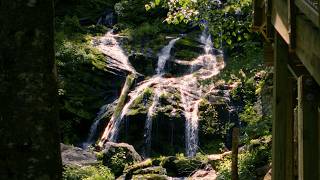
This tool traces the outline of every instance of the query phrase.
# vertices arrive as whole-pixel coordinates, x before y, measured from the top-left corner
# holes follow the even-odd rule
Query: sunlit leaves
[[[157,7],[160,3],[162,1],[160,0],[155,0],[154,2]]]
[[[250,40],[250,36],[251,16],[252,10],[251,6],[252,0],[230,0],[221,2],[214,0],[152,0],[146,7],[147,10],[154,7],[159,5],[164,7],[168,9],[168,13],[165,22],[169,23],[177,24],[182,22],[187,23],[191,21],[196,22],[199,20],[206,20],[209,30],[212,35],[215,47],[219,48],[222,45],[228,46],[232,48],[238,44],[242,43],[245,41]]]

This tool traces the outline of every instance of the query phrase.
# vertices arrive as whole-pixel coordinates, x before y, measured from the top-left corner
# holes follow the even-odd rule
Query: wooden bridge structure
[[[273,108],[272,175],[272,180],[289,180],[293,179],[306,180],[320,180],[320,70],[320,9],[319,0],[253,0],[254,14],[253,30],[261,32],[265,40],[264,47],[266,64],[270,65],[274,67],[273,86]]]

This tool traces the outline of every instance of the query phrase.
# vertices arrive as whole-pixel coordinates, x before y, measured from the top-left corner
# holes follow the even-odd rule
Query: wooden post
[[[293,179],[293,123],[292,90],[292,84],[289,80],[289,73],[287,67],[289,56],[289,52],[288,46],[278,33],[276,33],[275,40],[275,47],[274,51],[275,56],[274,69],[274,79],[273,112],[273,126],[272,155],[272,180],[289,180]]]
[[[298,160],[299,176],[299,180],[315,180],[320,178],[319,173],[319,145],[318,147],[319,139],[319,120],[318,114],[319,92],[319,88],[317,84],[311,76],[304,75],[299,77],[298,84],[298,147],[299,155]]]
[[[296,34],[296,7],[294,3],[294,0],[288,0],[288,16],[289,32],[289,36],[290,40],[289,49],[292,53],[293,52],[295,48]]]
[[[232,136],[232,180],[237,180],[239,179],[238,172],[238,153],[239,137],[239,129],[238,127],[234,127],[233,129]]]

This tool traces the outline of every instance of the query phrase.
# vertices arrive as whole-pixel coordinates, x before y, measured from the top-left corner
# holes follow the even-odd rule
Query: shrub
[[[68,166],[64,168],[63,176],[63,180],[113,180],[114,178],[114,176],[109,169],[101,165],[97,165],[99,166],[90,166],[80,167]]]

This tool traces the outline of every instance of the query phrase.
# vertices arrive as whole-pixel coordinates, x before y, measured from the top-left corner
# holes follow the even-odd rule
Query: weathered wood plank
[[[290,84],[288,80],[289,74],[287,67],[289,56],[289,52],[288,46],[285,41],[281,37],[281,35],[277,33],[275,39],[275,43],[274,74],[274,87],[273,104],[274,102],[273,111],[273,122],[272,161],[272,179],[275,180],[293,179],[293,148],[292,150],[293,144],[293,114],[291,104],[292,106],[292,88],[289,88],[291,83]],[[290,92],[287,90],[290,89]]]
[[[305,20],[305,16],[300,15],[296,17],[297,23],[296,44],[296,53],[299,58],[306,68],[318,83],[319,85],[320,83],[320,30],[315,27],[311,22],[306,19]]]
[[[290,41],[289,48],[291,52],[293,52],[295,48],[296,44],[296,12],[296,7],[294,1],[296,0],[288,0],[288,14],[289,30],[288,30]]]
[[[306,2],[304,1],[306,0],[295,0],[295,3],[296,5],[302,13],[304,13],[314,24],[315,25],[319,28],[320,26],[320,19],[319,19],[320,17],[319,12],[318,12],[313,8]]]
[[[285,0],[272,0],[272,17],[271,19],[272,23],[277,31],[285,41],[288,44],[290,44],[289,31],[288,9],[288,2]]]
[[[319,127],[318,114],[319,92],[319,88],[317,84],[311,76],[304,75],[299,77],[298,84],[298,143],[299,158],[298,156],[299,168],[299,180],[315,180],[320,178],[318,170],[319,170]]]

